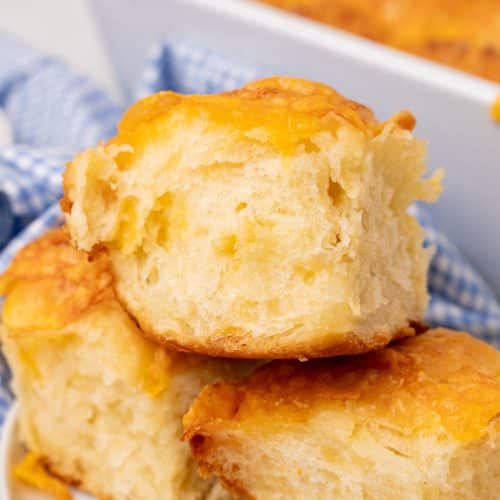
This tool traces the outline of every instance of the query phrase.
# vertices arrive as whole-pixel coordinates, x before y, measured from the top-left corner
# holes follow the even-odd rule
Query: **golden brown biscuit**
[[[421,0],[417,2],[410,0],[260,0],[260,1],[356,34],[482,77],[500,83],[500,0]]]
[[[0,292],[7,296],[3,310],[2,343],[14,376],[14,390],[20,402],[20,420],[22,437],[31,453],[27,461],[17,471],[19,476],[64,498],[64,491],[54,479],[43,477],[42,462],[53,474],[102,498],[119,500],[130,499],[202,499],[211,492],[213,482],[201,480],[197,475],[187,444],[181,442],[181,417],[203,385],[220,377],[233,375],[245,367],[191,355],[169,352],[145,339],[134,322],[120,306],[111,287],[109,264],[104,253],[96,253],[92,260],[69,244],[69,238],[63,230],[56,229],[21,251],[0,280]]]
[[[205,96],[185,96],[163,91],[134,104],[118,126],[119,133],[111,142],[80,154],[70,164],[65,174],[65,198],[63,204],[73,239],[81,249],[106,248],[112,261],[116,290],[124,306],[137,319],[143,330],[168,346],[201,353],[244,358],[296,358],[360,352],[385,344],[393,338],[412,334],[411,322],[420,320],[427,304],[426,280],[429,252],[422,249],[422,230],[406,209],[415,199],[434,200],[440,191],[439,175],[423,181],[425,146],[410,134],[415,118],[407,111],[379,124],[368,109],[343,97],[327,86],[299,79],[273,78],[252,83],[235,92]]]
[[[424,334],[397,342],[386,348],[364,355],[306,362],[274,362],[261,368],[245,382],[236,384],[218,383],[205,388],[184,418],[185,435],[202,470],[206,475],[215,474],[236,493],[255,500],[290,499],[451,499],[492,500],[497,497],[500,484],[500,354],[491,347],[467,334],[436,328]]]

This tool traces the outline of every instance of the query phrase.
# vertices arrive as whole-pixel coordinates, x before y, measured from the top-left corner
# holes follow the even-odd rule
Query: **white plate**
[[[21,461],[26,451],[19,439],[18,432],[18,405],[14,404],[11,408],[7,416],[1,437],[0,448],[0,500],[52,500],[51,496],[29,487],[16,480],[12,475],[12,470],[13,466]],[[73,500],[92,500],[92,497],[72,489]]]

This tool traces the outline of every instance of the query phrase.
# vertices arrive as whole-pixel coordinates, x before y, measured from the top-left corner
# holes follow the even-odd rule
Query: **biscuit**
[[[492,500],[498,497],[500,482],[500,352],[467,334],[436,328],[423,334],[396,342],[388,347],[363,355],[305,362],[277,361],[260,368],[246,382],[235,384],[219,383],[205,387],[184,418],[185,434],[203,473],[216,475],[237,494],[251,499],[369,499],[377,500],[406,499],[451,499]]]
[[[260,0],[260,1],[385,44],[496,82],[500,82],[500,2],[496,0],[477,0],[473,2],[460,0],[421,0],[417,3],[411,0]]]
[[[111,275],[106,254],[95,254],[92,260],[72,247],[65,232],[57,228],[21,251],[0,280],[0,292],[6,295],[3,311],[2,345],[13,373],[13,389],[20,403],[21,436],[30,452],[28,459],[17,470],[18,476],[65,499],[56,480],[43,475],[42,464],[53,474],[101,498],[118,500],[201,499],[211,494],[213,482],[199,479],[187,444],[181,442],[181,417],[203,385],[220,377],[233,376],[245,367],[224,361],[171,352],[146,340],[135,323],[120,306],[111,287]],[[225,498],[219,495],[210,499]]]
[[[423,231],[406,209],[414,200],[435,200],[440,190],[440,173],[424,181],[425,145],[410,134],[415,118],[406,111],[383,123],[377,122],[368,108],[348,100],[323,84],[289,78],[273,78],[252,83],[239,90],[217,95],[185,96],[163,91],[134,104],[118,125],[118,135],[106,144],[79,154],[65,171],[63,205],[73,240],[81,249],[107,248],[112,263],[116,290],[125,308],[135,317],[145,332],[171,347],[211,355],[246,358],[306,358],[367,351],[400,336],[412,335],[411,321],[420,321],[427,305],[426,276],[430,252],[422,248]]]

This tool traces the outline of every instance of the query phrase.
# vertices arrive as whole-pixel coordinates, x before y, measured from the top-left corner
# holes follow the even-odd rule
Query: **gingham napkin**
[[[61,194],[61,175],[65,161],[78,151],[112,135],[121,110],[87,79],[75,73],[62,63],[0,36],[0,105],[8,119],[14,140],[11,145],[3,145],[0,136],[0,247],[5,246],[0,254],[0,273],[20,248],[49,228],[62,222],[62,217],[56,202]],[[436,248],[429,275],[431,300],[427,316],[428,323],[466,330],[500,347],[500,307],[489,287],[460,254],[459,250],[437,229],[422,208],[417,206],[413,209],[426,230],[426,242]],[[217,53],[178,40],[161,44],[152,48],[136,98],[165,88],[187,93],[209,93],[236,88],[249,80],[264,76],[266,72],[227,59]],[[0,424],[11,399],[7,391],[8,369],[0,360]]]

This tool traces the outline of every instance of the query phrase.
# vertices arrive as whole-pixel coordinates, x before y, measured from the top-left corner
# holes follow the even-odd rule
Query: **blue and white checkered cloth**
[[[115,125],[122,110],[87,79],[75,73],[64,64],[0,35],[0,105],[12,127],[13,144],[0,147],[0,250],[0,272],[4,270],[17,251],[28,242],[62,221],[57,201],[61,194],[61,174],[65,163],[74,153],[113,135]],[[426,320],[431,324],[466,330],[500,347],[500,306],[486,283],[460,254],[459,250],[437,229],[422,208],[414,207],[416,214],[426,231],[426,243],[435,246],[436,250],[429,272],[429,288],[432,296]],[[160,44],[151,51],[136,98],[164,89],[187,93],[208,93],[234,89],[249,80],[264,76],[265,72],[225,58],[220,54],[177,40],[173,42]],[[0,424],[10,400],[7,388],[8,369],[0,359]]]

